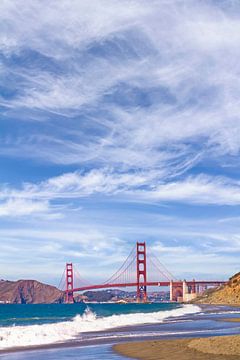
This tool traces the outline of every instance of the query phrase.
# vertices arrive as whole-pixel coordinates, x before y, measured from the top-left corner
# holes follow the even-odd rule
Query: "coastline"
[[[155,343],[160,341],[165,343],[169,341],[175,341],[184,340],[185,343],[190,338],[208,337],[217,335],[240,334],[240,329],[236,320],[239,319],[240,309],[236,312],[234,307],[214,306],[208,306],[202,305],[200,309],[199,313],[189,314],[179,317],[168,318],[162,322],[153,324],[147,324],[128,326],[115,328],[105,331],[99,331],[91,334],[83,333],[81,337],[61,342],[32,346],[18,347],[14,347],[0,350],[0,357],[9,354],[18,353],[22,355],[27,352],[31,351],[40,352],[48,352],[49,350],[64,351],[64,349],[72,349],[77,352],[77,348],[90,348],[91,346],[104,347],[108,346],[108,348],[114,347],[125,343],[138,344],[145,343],[151,341]],[[205,322],[204,326],[200,325]]]

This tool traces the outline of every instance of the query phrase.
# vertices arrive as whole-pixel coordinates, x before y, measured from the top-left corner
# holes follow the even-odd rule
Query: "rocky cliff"
[[[0,280],[0,302],[7,303],[29,304],[46,303],[58,303],[63,302],[63,293],[55,287],[41,283],[35,280],[26,280],[12,281],[8,281]]]
[[[233,305],[240,306],[240,273],[238,273],[231,277],[226,285],[219,288],[215,290],[211,290],[207,291],[203,294],[203,296],[197,298],[194,302],[200,303],[211,304],[218,304]]]

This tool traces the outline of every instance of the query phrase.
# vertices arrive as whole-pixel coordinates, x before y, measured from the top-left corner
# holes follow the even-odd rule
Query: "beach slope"
[[[114,346],[114,350],[119,353],[128,357],[143,360],[197,360],[240,360],[240,335],[236,336],[225,336],[204,338],[190,339],[164,340],[159,340],[140,342],[134,342],[122,344],[118,344]]]

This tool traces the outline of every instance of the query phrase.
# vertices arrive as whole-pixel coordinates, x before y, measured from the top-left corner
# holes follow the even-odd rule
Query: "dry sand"
[[[119,344],[114,346],[114,350],[121,354],[132,358],[144,360],[240,360],[240,335],[235,336],[227,336],[191,339],[162,340],[139,342],[135,342]]]

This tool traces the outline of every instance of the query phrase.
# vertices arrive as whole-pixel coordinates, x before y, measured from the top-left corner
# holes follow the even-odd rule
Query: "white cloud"
[[[9,56],[13,53],[21,54],[21,50],[30,49],[59,62],[61,67],[70,67],[65,63],[72,64],[72,69],[59,76],[51,72],[37,70],[39,69],[29,70],[21,69],[18,75],[23,77],[29,84],[22,95],[12,104],[17,107],[21,106],[51,110],[78,108],[86,103],[93,102],[106,90],[120,80],[124,80],[129,72],[126,65],[122,67],[120,62],[110,62],[103,59],[97,62],[92,59],[81,62],[81,51],[86,51],[87,47],[97,43],[101,44],[107,39],[111,40],[116,34],[137,25],[139,17],[150,11],[143,3],[140,7],[136,2],[116,1],[112,4],[106,1],[93,1],[88,4],[74,0],[70,2],[64,0],[60,3],[56,1],[47,4],[48,14],[42,0],[30,5],[23,2],[15,2],[6,1],[1,3],[2,34],[0,40],[0,48]]]
[[[49,213],[49,206],[48,201],[44,200],[45,201],[39,201],[27,199],[19,198],[10,198],[5,201],[6,202],[1,202],[0,205],[0,217],[14,217],[25,216],[34,214],[43,215]]]
[[[196,177],[190,177],[181,181],[171,182],[157,186],[153,191],[146,192],[142,192],[143,198],[152,199],[156,201],[173,201],[185,203],[225,205],[240,205],[240,189],[239,182],[225,178],[200,175]]]
[[[74,200],[93,197],[98,195],[102,196],[105,200],[109,199],[122,200],[126,202],[151,202],[160,204],[164,203],[177,202],[185,204],[218,205],[226,205],[235,206],[240,204],[240,186],[238,181],[222,177],[202,175],[185,177],[184,179],[176,181],[169,181],[156,171],[142,172],[135,172],[117,173],[107,167],[102,169],[94,169],[84,173],[77,172],[64,174],[36,184],[32,183],[25,183],[22,188],[18,189],[5,186],[0,192],[0,197],[2,201],[0,208],[0,216],[21,216],[37,214],[43,216],[44,214],[50,218],[62,216],[74,210],[75,205],[79,211],[79,205],[70,204],[68,200]],[[55,205],[56,200],[58,205]]]
[[[0,198],[4,199],[11,197],[16,199],[20,198],[31,199],[43,199],[52,200],[50,199],[79,198],[89,196],[95,194],[100,194],[107,195],[127,192],[130,189],[134,189],[149,184],[152,180],[156,179],[157,174],[154,172],[120,173],[115,173],[110,169],[104,168],[99,170],[95,169],[85,173],[74,172],[76,173],[67,173],[57,177],[51,178],[38,184],[26,183],[24,184],[22,189],[18,190],[7,187],[3,187],[0,193]]]
[[[49,137],[39,134],[33,138],[20,137],[16,147],[14,139],[1,149],[1,153],[27,157],[39,157],[47,161],[66,164],[83,164],[87,161],[142,168],[171,166],[172,161],[181,167],[183,155],[193,165],[202,158],[238,154],[240,145],[238,135],[240,127],[238,101],[240,90],[238,54],[240,49],[239,22],[232,13],[224,11],[216,4],[191,1],[186,4],[176,1],[147,1],[115,2],[96,1],[87,4],[77,1],[54,2],[48,6],[47,17],[42,1],[31,4],[4,1],[2,5],[4,49],[9,41],[8,53],[20,53],[27,43],[29,48],[53,59],[62,69],[58,75],[46,68],[18,68],[14,70],[18,78],[23,77],[20,94],[14,99],[3,102],[18,116],[20,107],[25,107],[31,111],[25,115],[29,119],[40,118],[32,112],[34,108],[52,112],[51,116],[41,114],[40,119],[54,118],[56,132]],[[95,113],[87,118],[93,130],[98,122],[103,135],[95,136],[86,134],[79,117],[86,109]],[[57,114],[68,116],[77,116],[74,126],[74,136],[69,136],[73,129],[68,129],[69,120],[59,126]],[[151,106],[145,108],[133,101],[137,91],[147,94]],[[115,100],[120,97],[133,102],[133,106],[123,106]],[[125,89],[110,102],[104,96],[113,96],[120,85]],[[12,31],[5,29],[10,22]],[[96,108],[103,111],[96,115]],[[62,138],[63,133],[71,138]],[[198,151],[193,147],[198,142]],[[201,156],[197,157],[199,149]]]
[[[60,56],[69,56],[61,50],[64,45],[68,45],[70,49],[85,46],[92,40],[101,40],[105,37],[130,25],[137,22],[138,18],[146,12],[147,8],[143,2],[142,6],[137,6],[138,2],[134,1],[130,2],[126,1],[114,1],[111,3],[105,0],[86,3],[75,0],[68,1],[64,0],[60,3],[56,0],[49,3],[46,1],[36,1],[31,4],[27,4],[23,1],[1,1],[1,16],[4,21],[3,26],[3,36],[6,40],[5,42],[15,43],[15,47],[21,47],[26,45],[26,40],[30,47],[40,50],[47,55]],[[11,31],[7,31],[7,25],[11,24]],[[11,45],[8,50],[12,50]],[[46,14],[46,5],[48,10]]]

